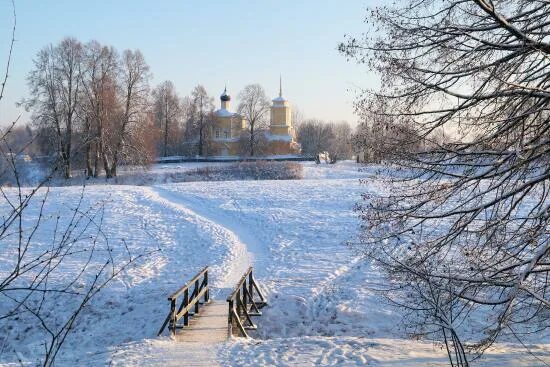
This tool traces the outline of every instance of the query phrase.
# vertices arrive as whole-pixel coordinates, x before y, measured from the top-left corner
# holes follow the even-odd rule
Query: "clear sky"
[[[376,0],[243,0],[221,1],[191,0],[100,0],[88,1],[66,0],[15,0],[17,15],[16,43],[5,97],[0,106],[0,124],[5,124],[22,112],[15,108],[15,102],[27,96],[26,76],[32,67],[32,60],[39,50],[50,43],[56,43],[66,36],[72,36],[84,42],[94,39],[104,44],[115,46],[120,51],[128,48],[141,50],[153,73],[153,86],[168,79],[173,81],[180,95],[188,95],[195,84],[203,84],[211,95],[216,96],[216,104],[226,82],[230,94],[235,98],[245,84],[260,83],[271,98],[278,94],[279,74],[282,74],[284,95],[308,118],[313,117],[329,120],[346,120],[355,125],[352,103],[358,88],[372,86],[376,79],[366,68],[347,61],[337,51],[338,42],[344,40],[344,34],[358,34],[365,30],[363,20],[367,7]],[[11,0],[0,0],[0,66],[3,74],[11,33]],[[23,113],[22,121],[29,117]]]

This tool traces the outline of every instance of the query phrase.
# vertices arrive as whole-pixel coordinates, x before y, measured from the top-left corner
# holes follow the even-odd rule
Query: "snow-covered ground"
[[[77,323],[58,360],[58,365],[169,366],[318,366],[446,366],[447,358],[441,347],[427,341],[414,341],[403,338],[399,315],[371,290],[383,281],[377,270],[344,245],[357,234],[359,222],[352,209],[362,193],[384,191],[384,182],[374,178],[361,185],[358,179],[367,177],[352,162],[346,162],[335,165],[318,165],[303,162],[305,180],[260,181],[195,182],[145,186],[94,186],[86,189],[85,204],[104,202],[103,231],[115,248],[124,239],[132,251],[138,253],[158,248],[162,251],[151,254],[135,268],[125,272],[106,289],[100,292]],[[205,265],[211,265],[212,297],[223,299],[249,265],[253,265],[256,277],[266,293],[269,303],[258,323],[260,328],[251,340],[233,339],[219,345],[201,346],[177,343],[166,337],[155,336],[168,311],[167,296]],[[535,366],[550,363],[550,345],[531,345],[532,355],[519,345],[498,344],[477,364],[485,366]],[[1,346],[0,363],[20,365],[14,357],[15,350],[23,360],[31,361],[39,341],[32,329],[11,330],[8,345]],[[52,188],[50,204],[45,210],[53,213],[65,205],[74,206],[80,196],[80,189],[74,187]],[[157,165],[156,170],[188,169],[187,164]],[[11,254],[0,252],[0,265],[9,263]],[[77,270],[81,264],[75,262],[68,265],[68,271]]]

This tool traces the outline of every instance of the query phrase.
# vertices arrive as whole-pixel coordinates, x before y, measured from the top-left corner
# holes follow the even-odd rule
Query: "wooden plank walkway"
[[[181,329],[177,329],[176,336],[176,341],[181,342],[219,343],[228,339],[228,307],[227,302],[211,300],[208,304],[200,306],[200,314],[190,318],[189,325]]]

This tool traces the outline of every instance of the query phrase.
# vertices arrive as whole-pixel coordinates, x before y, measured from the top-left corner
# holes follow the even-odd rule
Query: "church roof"
[[[215,113],[217,116],[224,117],[233,117],[238,115],[239,114],[226,110],[228,109],[222,108],[217,110],[216,109]]]
[[[283,103],[287,101],[283,96],[282,93],[282,78],[280,75],[280,85],[279,96],[272,100],[275,103]]]
[[[227,90],[226,86],[223,93],[220,97],[220,99],[223,101],[230,101],[231,99],[231,97],[227,94]]]

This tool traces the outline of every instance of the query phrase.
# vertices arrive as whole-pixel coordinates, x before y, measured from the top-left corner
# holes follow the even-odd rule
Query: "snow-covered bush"
[[[299,179],[303,178],[302,165],[298,163],[290,162],[281,162],[255,161],[253,162],[242,162],[228,165],[211,167],[207,166],[186,172],[189,177],[188,181],[198,181],[202,180],[207,181],[245,180],[278,180]]]

